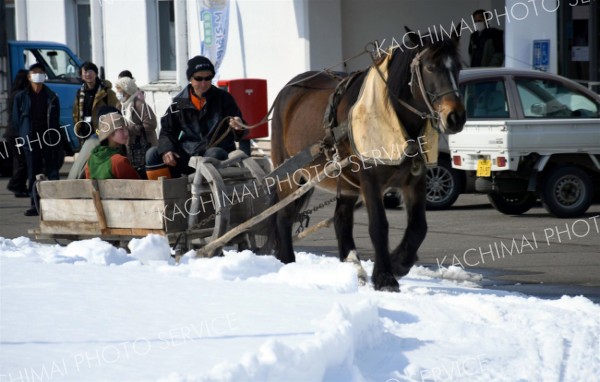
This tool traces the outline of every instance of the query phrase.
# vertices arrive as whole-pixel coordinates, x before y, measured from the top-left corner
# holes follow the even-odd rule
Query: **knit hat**
[[[213,65],[209,59],[203,56],[195,56],[189,60],[187,64],[188,66],[186,72],[188,81],[192,76],[196,72],[208,70],[215,74],[215,70]]]
[[[116,83],[116,87],[117,86],[124,90],[123,91],[129,95],[134,95],[138,90],[138,88],[134,80],[130,78],[126,77],[121,77],[123,78],[118,79]]]
[[[121,114],[116,112],[112,112],[101,116],[99,119],[99,126],[96,132],[99,138],[99,143],[106,139],[119,128],[126,128],[126,124],[124,118]]]

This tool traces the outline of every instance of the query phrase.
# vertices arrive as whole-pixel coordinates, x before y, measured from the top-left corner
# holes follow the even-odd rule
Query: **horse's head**
[[[458,50],[458,37],[427,44],[427,39],[422,39],[415,33],[406,28],[408,36],[416,48],[416,54],[411,63],[411,77],[410,86],[413,97],[426,107],[429,113],[439,119],[438,127],[441,132],[451,134],[461,132],[466,121],[466,115],[458,85],[459,72],[461,68],[460,57]]]

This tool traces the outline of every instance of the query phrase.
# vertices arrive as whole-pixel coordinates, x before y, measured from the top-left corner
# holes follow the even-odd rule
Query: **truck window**
[[[483,118],[487,119],[494,118],[509,118],[509,112],[504,82],[502,79],[497,80],[472,82],[462,86],[463,99],[464,99],[467,112],[467,118]]]
[[[46,69],[48,81],[56,83],[60,82],[75,83],[79,83],[79,67],[66,51],[57,49],[26,49],[24,52],[24,63],[25,69],[36,62],[42,63]]]
[[[597,103],[585,95],[569,88],[557,81],[528,78],[517,78],[516,83],[523,111],[525,117],[530,118],[594,118],[599,116]]]

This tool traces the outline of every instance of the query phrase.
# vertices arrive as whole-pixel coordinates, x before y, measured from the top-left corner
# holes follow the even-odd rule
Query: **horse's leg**
[[[367,276],[365,271],[360,262],[357,252],[353,236],[354,210],[358,196],[340,195],[337,199],[336,207],[334,217],[334,224],[338,245],[340,261],[352,263],[355,267],[357,271],[358,280],[360,285],[366,284],[367,280]]]
[[[295,262],[295,254],[293,249],[292,228],[293,224],[298,220],[298,214],[308,203],[314,191],[314,187],[292,203],[291,203],[276,213],[276,224],[275,229],[276,235],[275,254],[278,259],[285,264]],[[295,189],[290,187],[278,192],[279,201],[291,194]]]
[[[337,199],[334,217],[334,224],[338,245],[340,261],[345,261],[350,251],[355,250],[356,247],[353,236],[354,211],[354,207],[358,197],[354,196],[340,195]]]
[[[360,183],[368,214],[369,224],[369,233],[375,252],[375,260],[372,277],[373,285],[376,290],[395,291],[399,291],[399,285],[393,273],[388,244],[389,227],[383,202],[383,194],[378,181],[372,176],[367,175],[363,171]]]
[[[279,260],[285,264],[291,263],[295,261],[295,256],[292,243],[292,226],[296,216],[296,212],[292,202],[292,204],[285,207],[276,213],[276,223],[275,227],[276,233],[276,238],[275,254],[278,260]]]
[[[407,226],[402,240],[398,246],[391,254],[394,274],[399,277],[406,275],[418,259],[417,253],[418,249],[424,240],[427,232],[427,225],[425,209],[426,181],[425,176],[421,176],[411,180],[411,183],[402,186],[406,212],[407,214]]]

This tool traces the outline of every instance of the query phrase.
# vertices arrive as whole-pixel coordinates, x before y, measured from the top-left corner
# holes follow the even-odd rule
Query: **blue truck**
[[[74,150],[78,150],[78,143],[73,128],[72,109],[76,93],[82,83],[80,76],[81,61],[68,46],[60,43],[39,41],[8,41],[0,54],[0,172],[6,175],[10,174],[11,161],[7,154],[6,145],[3,136],[8,117],[7,109],[8,105],[8,98],[12,84],[17,72],[21,69],[26,69],[36,61],[45,65],[47,76],[46,84],[58,95],[60,103],[60,120],[61,126],[65,126],[70,138],[70,142]]]

